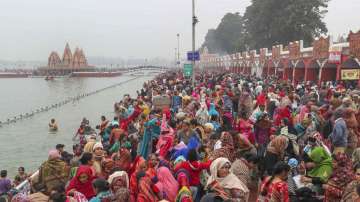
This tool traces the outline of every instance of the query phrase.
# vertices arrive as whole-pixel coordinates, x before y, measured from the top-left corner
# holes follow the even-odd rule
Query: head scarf
[[[84,147],[84,152],[87,152],[92,153],[93,151],[94,146],[96,143],[96,139],[89,139],[89,142],[88,140]]]
[[[189,175],[190,177],[189,171],[185,169],[182,168],[178,170],[175,174],[175,176],[180,187],[185,186],[190,186],[189,182],[190,180]]]
[[[120,180],[124,181],[126,185],[126,188],[129,188],[129,179],[128,174],[124,171],[119,171],[115,172],[111,175],[109,176],[108,181],[108,182],[111,186],[115,181]],[[115,191],[117,190],[112,190]]]
[[[197,119],[199,123],[200,124],[202,125],[206,123],[209,119],[209,113],[208,111],[205,103],[202,103],[201,106],[201,108],[197,111],[195,116]]]
[[[114,161],[110,159],[104,159],[101,163],[102,170],[103,172],[108,171],[112,172],[112,171],[114,167]],[[103,177],[107,177],[109,173],[103,173],[106,175]]]
[[[211,175],[210,176],[207,182],[206,188],[215,181],[217,181],[222,188],[227,189],[237,189],[241,191],[246,195],[250,194],[249,193],[249,190],[246,185],[242,182],[230,171],[230,172],[227,176],[223,178],[219,178],[218,176],[218,172],[225,164],[229,164],[231,165],[230,161],[226,158],[219,157],[211,163],[210,170]]]
[[[204,128],[211,129],[213,132],[214,128],[214,125],[211,123],[206,123],[204,126]]]
[[[233,139],[230,133],[226,132],[223,132],[220,139],[221,143],[221,148],[217,149],[214,150],[212,154],[210,154],[210,159],[215,159],[221,157],[223,157],[229,159],[230,161],[234,161],[235,156],[234,151],[234,144]]]
[[[80,166],[77,171],[76,175],[70,182],[68,187],[67,188],[67,192],[73,189],[83,194],[84,194],[87,199],[91,199],[95,194],[94,190],[92,186],[92,182],[94,178],[92,169],[88,166]],[[82,174],[84,174],[88,176],[88,180],[84,183],[80,182],[80,180],[79,179]]]
[[[165,193],[166,197],[169,201],[174,201],[179,188],[178,182],[177,182],[168,168],[164,167],[160,167],[157,171],[157,175],[158,181],[156,184],[156,187],[160,189],[159,190]]]
[[[291,168],[296,168],[298,165],[298,160],[294,158],[290,158],[292,159],[289,159],[288,164]]]
[[[95,143],[93,147],[93,151],[98,148],[104,149],[103,148],[103,146],[101,142],[96,142],[98,143]]]
[[[283,157],[284,153],[284,151],[287,147],[289,142],[287,137],[283,136],[278,136],[271,140],[271,141],[268,146],[267,151],[280,156],[281,157]]]
[[[309,156],[311,160],[315,163],[316,166],[311,170],[308,173],[309,176],[314,177],[318,177],[324,182],[326,182],[331,175],[332,173],[333,168],[332,167],[332,159],[331,157],[326,151],[323,147],[315,147],[311,152]]]
[[[127,173],[124,171],[118,171],[109,176],[108,181],[108,182],[110,185],[111,189],[114,194],[113,199],[112,201],[121,202],[125,202],[129,201],[130,196],[129,185],[129,179]],[[125,187],[116,187],[116,189],[115,190],[115,185],[117,181],[121,181],[124,186]]]
[[[246,136],[242,134],[238,134],[237,136],[238,138],[237,142],[236,140],[234,146],[241,151],[246,151],[251,149],[255,147],[253,145]]]
[[[145,159],[142,157],[141,156],[137,156],[134,161],[131,168],[130,168],[128,173],[130,177],[133,173],[137,173],[140,169],[140,165],[143,165],[141,164],[146,163]]]
[[[188,187],[184,186],[179,190],[179,192],[176,198],[176,202],[193,202],[192,198],[192,194]]]

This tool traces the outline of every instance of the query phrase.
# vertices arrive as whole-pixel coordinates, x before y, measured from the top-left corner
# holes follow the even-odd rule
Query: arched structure
[[[348,42],[333,43],[330,37],[322,37],[315,39],[311,47],[303,47],[303,41],[299,41],[291,42],[286,45],[274,45],[269,53],[266,49],[261,49],[258,56],[255,50],[238,53],[234,53],[230,55],[224,55],[213,58],[200,65],[205,68],[211,67],[219,71],[224,71],[226,64],[231,64],[230,72],[235,73],[239,73],[243,75],[249,75],[254,72],[259,76],[278,76],[278,78],[286,80],[290,79],[293,83],[310,81],[320,83],[323,81],[346,80],[360,80],[360,31],[357,32],[350,32],[348,38]]]
[[[52,52],[51,53],[48,59],[48,66],[50,67],[54,67],[61,64],[61,60],[58,54],[54,51]]]

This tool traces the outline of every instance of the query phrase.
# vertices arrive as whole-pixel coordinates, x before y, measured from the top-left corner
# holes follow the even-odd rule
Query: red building
[[[212,71],[229,71],[229,72],[249,75],[250,74],[255,74],[260,77],[263,76],[277,76],[282,79],[290,80],[294,83],[306,81],[320,82],[324,81],[345,80],[360,80],[360,30],[356,33],[350,32],[348,38],[348,42],[342,43],[333,43],[330,37],[322,37],[315,39],[311,47],[303,47],[303,41],[290,42],[287,46],[279,45],[273,46],[271,52],[264,48],[259,50],[259,54],[254,50],[249,52],[235,53],[231,55],[225,55],[211,58],[205,62],[200,61],[201,66]]]

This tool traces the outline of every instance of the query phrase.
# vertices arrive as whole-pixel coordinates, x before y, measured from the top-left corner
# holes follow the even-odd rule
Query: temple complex
[[[82,49],[76,48],[74,54],[72,54],[72,52],[68,43],[67,43],[65,47],[62,59],[61,60],[57,52],[53,51],[50,55],[48,59],[48,67],[51,68],[60,68],[58,67],[65,68],[77,68],[88,67],[87,60],[84,54]]]
[[[73,55],[68,43],[67,43],[64,50],[62,57],[61,59],[59,55],[56,51],[51,52],[49,57],[48,58],[48,64],[47,66],[38,68],[38,72],[36,72],[40,75],[66,75],[75,72],[93,71],[94,67],[88,65],[87,60],[84,53],[82,49],[76,48]]]
[[[205,50],[201,56],[201,60],[198,64],[198,66],[209,70],[235,73],[242,74],[251,74],[260,77],[272,76],[276,75],[279,79],[289,80],[295,83],[305,81],[311,82],[358,80],[360,79],[360,31],[355,33],[350,32],[346,42],[338,43],[333,43],[330,37],[321,37],[314,40],[312,47],[303,47],[303,41],[290,42],[288,45],[274,45],[271,50],[264,48],[260,49],[258,53],[256,50],[219,56],[211,55]]]

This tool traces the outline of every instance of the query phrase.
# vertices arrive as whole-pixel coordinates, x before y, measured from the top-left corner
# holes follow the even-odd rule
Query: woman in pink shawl
[[[245,111],[241,111],[239,115],[239,118],[234,128],[235,128],[235,130],[243,135],[253,144],[255,144],[255,136],[253,132],[253,125],[247,116],[246,112]]]
[[[162,196],[163,196],[162,199],[165,199],[171,202],[174,202],[176,198],[177,192],[178,194],[179,185],[177,181],[173,176],[169,169],[166,167],[160,167],[157,171],[157,177],[158,181],[155,185],[159,190]]]
[[[193,91],[192,94],[193,99],[197,100],[195,101],[200,101],[200,95],[197,91]]]
[[[167,126],[166,120],[166,116],[164,113],[163,115],[161,127],[161,133],[159,137],[159,139],[157,143],[156,148],[159,153],[159,156],[163,158],[163,160],[171,149],[173,144],[174,138],[174,131],[172,128],[168,127]]]

